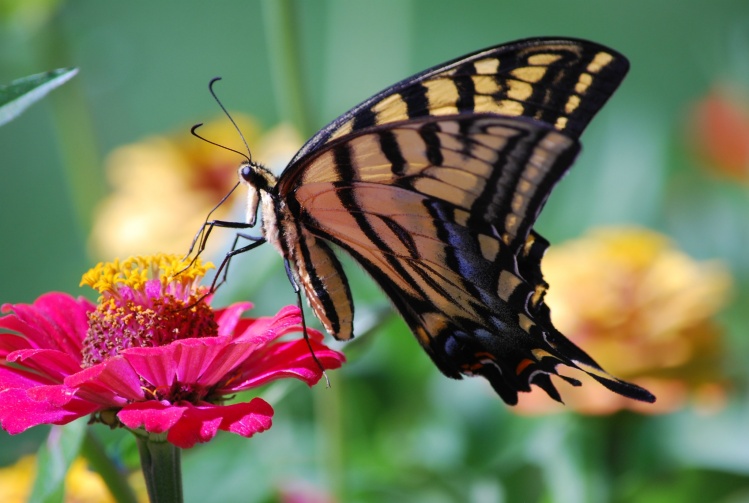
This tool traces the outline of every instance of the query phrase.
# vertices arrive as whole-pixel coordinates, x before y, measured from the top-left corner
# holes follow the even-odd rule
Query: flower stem
[[[183,502],[181,467],[181,452],[179,448],[166,441],[165,435],[152,435],[136,433],[136,437],[140,455],[142,469],[146,483],[150,503],[170,502],[179,503]]]

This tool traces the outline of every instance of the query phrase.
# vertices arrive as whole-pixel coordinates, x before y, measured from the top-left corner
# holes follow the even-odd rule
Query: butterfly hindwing
[[[298,279],[311,307],[327,331],[340,340],[347,340],[353,337],[353,317],[354,309],[351,293],[342,266],[329,246],[304,227],[297,226],[295,237],[289,240],[290,250],[289,255],[293,260]]]
[[[575,366],[579,359],[598,370],[597,364],[579,349],[571,358],[547,340],[550,333],[563,338],[552,326],[543,301],[544,284],[538,264],[546,242],[530,229],[552,186],[563,176],[578,150],[578,142],[540,122],[485,114],[466,114],[454,116],[428,117],[372,128],[330,143],[298,171],[298,176],[282,180],[280,196],[293,201],[289,207],[308,232],[342,247],[361,263],[382,287],[438,367],[448,376],[484,374],[507,403],[515,403],[517,390],[529,391],[531,382],[543,386],[554,399],[559,397],[547,377],[559,363]],[[340,318],[319,303],[311,303],[321,319]],[[325,277],[311,263],[305,272],[314,278]]]

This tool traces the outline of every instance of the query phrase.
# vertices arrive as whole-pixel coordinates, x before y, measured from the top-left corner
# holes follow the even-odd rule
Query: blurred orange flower
[[[190,242],[209,212],[238,181],[237,168],[242,159],[238,155],[195,138],[186,130],[178,134],[152,137],[114,150],[107,159],[106,170],[112,193],[98,207],[89,242],[91,253],[95,259],[153,253],[163,251],[186,252]],[[252,157],[271,169],[284,167],[301,145],[301,138],[291,126],[281,125],[262,135],[259,128],[252,119],[236,114],[234,118],[252,150]],[[228,120],[223,117],[198,129],[200,135],[219,144],[234,147],[241,143],[237,132]],[[242,220],[244,207],[233,212],[230,204],[223,204],[211,218]],[[244,205],[244,198],[238,197],[237,203]],[[242,145],[238,150],[245,151]]]
[[[687,133],[689,145],[706,165],[715,172],[731,179],[749,183],[749,94],[724,86],[715,86],[709,93],[695,104],[691,110]]]
[[[679,250],[664,236],[652,231],[635,227],[599,228],[579,239],[551,247],[543,262],[544,277],[551,286],[546,298],[555,326],[574,342],[582,347],[611,374],[644,387],[656,395],[657,401],[652,405],[629,400],[597,386],[586,386],[564,393],[568,409],[589,414],[606,414],[625,408],[647,413],[665,413],[681,407],[690,395],[698,404],[711,405],[722,403],[724,388],[720,369],[722,356],[721,329],[712,317],[726,304],[731,282],[728,272],[718,262],[697,262]],[[518,410],[522,413],[544,413],[566,409],[533,392],[522,397]]]

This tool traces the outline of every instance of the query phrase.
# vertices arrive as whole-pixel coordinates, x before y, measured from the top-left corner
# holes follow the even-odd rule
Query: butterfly
[[[535,38],[499,45],[449,61],[394,84],[353,108],[316,133],[299,151],[279,177],[249,159],[239,167],[240,179],[248,189],[247,221],[225,226],[254,227],[260,208],[262,235],[248,246],[231,251],[231,255],[248,250],[267,240],[285,259],[293,281],[301,287],[316,317],[335,339],[352,339],[354,306],[344,271],[330,244],[347,252],[374,278],[440,371],[449,377],[483,376],[506,403],[517,404],[518,392],[528,392],[534,384],[556,400],[562,400],[550,377],[554,375],[578,387],[582,382],[557,373],[559,364],[582,370],[609,389],[624,396],[651,403],[656,399],[647,390],[609,375],[591,357],[555,329],[543,297],[548,287],[541,273],[541,259],[549,243],[532,228],[554,185],[564,176],[580,149],[578,137],[621,82],[630,66],[623,55],[593,42],[564,38]]]

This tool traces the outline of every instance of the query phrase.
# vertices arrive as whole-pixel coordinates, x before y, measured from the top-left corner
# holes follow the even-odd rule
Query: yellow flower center
[[[204,299],[209,292],[207,288],[199,286],[200,280],[212,264],[202,264],[199,259],[193,263],[187,262],[174,255],[159,254],[152,256],[139,256],[109,263],[100,263],[83,276],[81,284],[91,286],[101,294],[97,308],[89,314],[89,328],[83,343],[82,353],[83,367],[92,366],[116,355],[129,348],[163,346],[179,339],[215,336],[218,332],[212,309]]]
[[[131,257],[122,261],[116,258],[113,262],[99,263],[83,275],[80,286],[88,285],[102,294],[116,294],[120,286],[126,286],[136,290],[141,290],[149,279],[158,279],[164,289],[169,285],[179,284],[184,288],[192,288],[205,274],[208,270],[214,268],[213,264],[208,262],[204,265],[199,258],[192,262],[184,260],[174,254],[155,254],[157,255]]]

